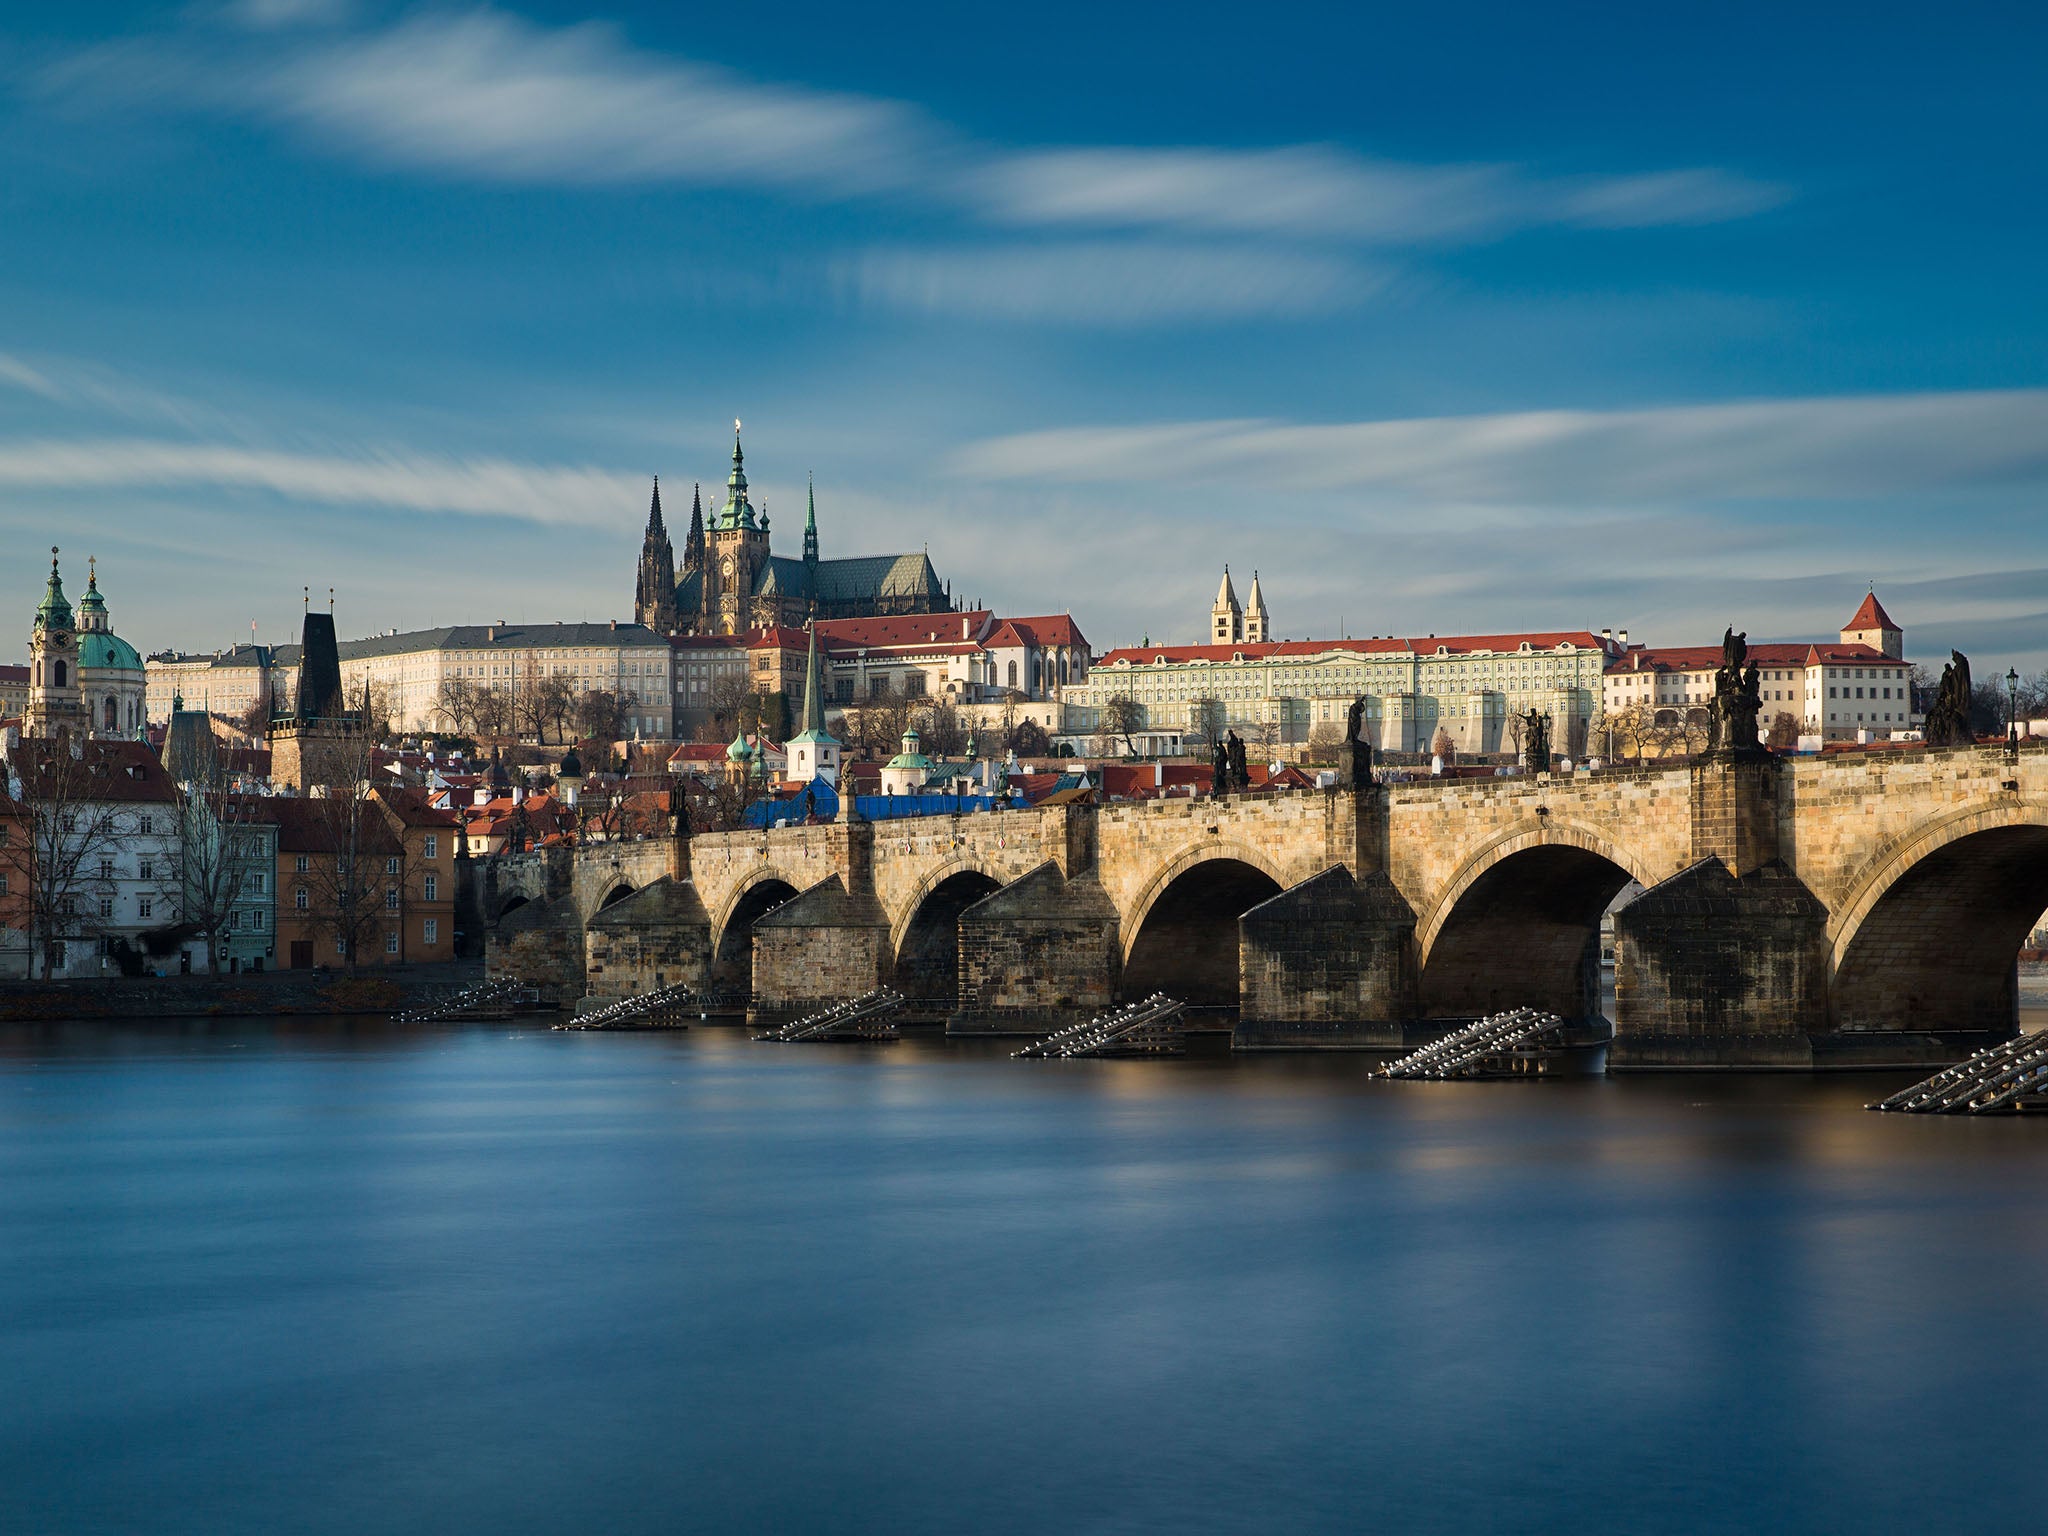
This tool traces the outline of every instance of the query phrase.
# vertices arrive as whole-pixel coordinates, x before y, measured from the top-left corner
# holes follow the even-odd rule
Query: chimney
[[[610,630],[615,632],[618,626],[618,622],[615,618],[610,621]]]
[[[1621,628],[1618,633],[1618,641],[1621,647],[1625,650],[1629,642],[1629,631],[1625,628]]]
[[[1613,631],[1611,627],[1603,627],[1601,634],[1602,639],[1604,643],[1611,644],[1613,639]]]
[[[494,641],[496,637],[496,626],[491,626],[486,628],[486,637],[487,641]]]

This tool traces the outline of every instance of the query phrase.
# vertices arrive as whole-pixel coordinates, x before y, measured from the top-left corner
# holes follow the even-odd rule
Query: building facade
[[[801,558],[773,554],[766,506],[753,506],[737,424],[725,503],[706,518],[700,488],[694,489],[691,519],[680,562],[675,559],[662,512],[657,481],[636,571],[635,620],[655,633],[743,635],[749,631],[800,626],[813,616],[828,619],[951,612],[951,595],[924,553],[829,559],[821,557],[814,488],[809,492]]]
[[[274,702],[290,697],[296,670],[297,646],[276,647],[244,642],[213,653],[157,652],[146,657],[146,717],[150,724],[165,724],[180,706],[228,719],[268,716]]]
[[[1227,729],[1260,746],[1304,746],[1318,730],[1341,732],[1354,699],[1364,701],[1364,737],[1380,751],[1427,754],[1442,730],[1457,753],[1491,754],[1515,751],[1518,736],[1513,718],[1533,709],[1550,720],[1551,739],[1559,752],[1577,756],[1601,706],[1603,676],[1615,642],[1587,631],[1518,634],[1253,642],[1188,646],[1151,645],[1113,650],[1097,660],[1082,681],[1066,689],[1064,731],[1070,735],[1103,734],[1109,701],[1126,697],[1138,704],[1139,730],[1211,739]]]
[[[1747,655],[1759,670],[1760,729],[1767,736],[1782,717],[1792,722],[1786,736],[1822,741],[1892,738],[1918,730],[1923,720],[1912,704],[1912,668],[1904,654],[1904,634],[1871,592],[1841,631],[1838,643],[1751,643]],[[1651,756],[1695,747],[1715,690],[1714,678],[1723,661],[1720,645],[1681,647],[1624,647],[1612,659],[1603,680],[1603,713],[1618,740],[1612,751]]]

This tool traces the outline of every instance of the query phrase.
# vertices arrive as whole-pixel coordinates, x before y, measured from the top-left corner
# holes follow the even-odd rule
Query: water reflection
[[[1860,1107],[1906,1075],[1659,1077],[1531,1084],[1384,1084],[1355,1056],[1164,1062],[1014,1063],[1006,1045],[914,1036],[893,1047],[772,1047],[715,1027],[677,1035],[570,1036],[527,1026],[401,1029],[369,1021],[215,1021],[196,1028],[0,1027],[0,1525],[34,1531],[1313,1530],[1513,1530],[1654,1529],[2030,1528],[2036,1502],[2023,1479],[1973,1479],[1966,1507],[1930,1502],[1998,1442],[2022,1445],[2048,1418],[2021,1336],[2048,1274],[2048,1124],[1879,1118]]]

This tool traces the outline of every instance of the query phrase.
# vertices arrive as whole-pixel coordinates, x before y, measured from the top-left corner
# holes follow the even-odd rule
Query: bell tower
[[[31,641],[31,684],[24,726],[27,736],[52,737],[66,731],[82,731],[85,723],[78,666],[78,641],[73,612],[63,591],[58,562],[59,549],[53,546],[51,567],[44,598],[37,609]]]
[[[673,551],[663,518],[657,477],[654,482],[650,511],[636,581],[635,621],[663,636],[676,629],[676,577]]]
[[[732,468],[728,480],[728,500],[717,515],[708,536],[707,584],[715,577],[717,592],[716,616],[718,629],[727,634],[743,632],[752,626],[751,604],[758,577],[768,558],[768,540],[765,519],[758,519],[750,500],[740,437],[740,422],[736,419]]]

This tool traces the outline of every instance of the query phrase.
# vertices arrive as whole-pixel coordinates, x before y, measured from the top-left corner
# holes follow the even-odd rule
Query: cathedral
[[[690,524],[678,562],[664,522],[657,479],[638,566],[634,611],[636,621],[662,634],[738,634],[757,629],[801,625],[809,618],[833,619],[952,612],[950,592],[923,553],[821,559],[814,492],[810,492],[801,559],[772,554],[765,504],[759,512],[751,505],[737,423],[726,502],[706,524],[700,490],[694,492]]]

